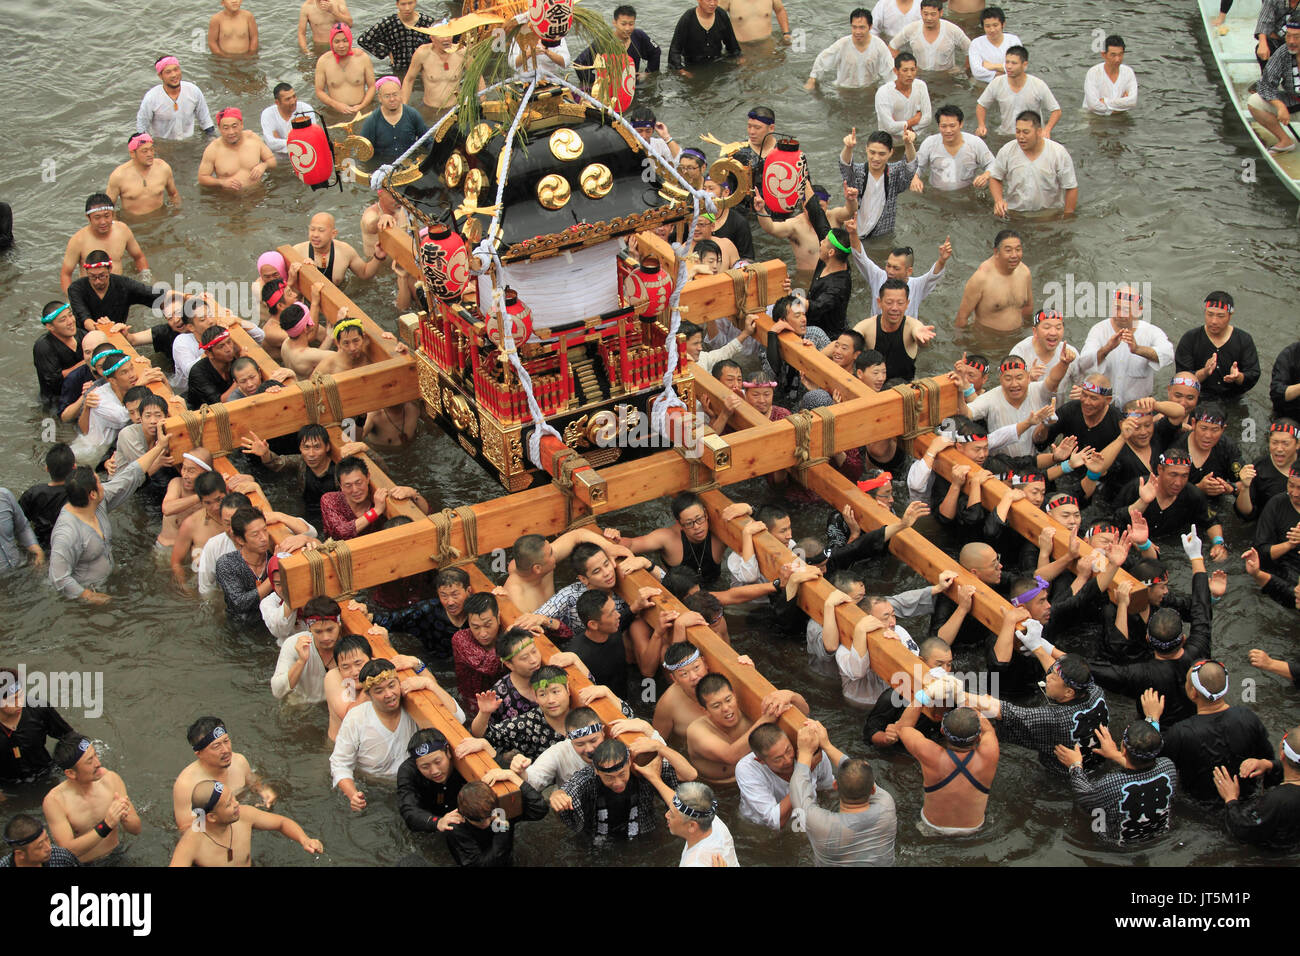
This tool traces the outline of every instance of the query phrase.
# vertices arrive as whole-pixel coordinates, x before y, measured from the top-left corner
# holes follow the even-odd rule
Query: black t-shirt
[[[1217,366],[1202,384],[1201,400],[1233,400],[1243,395],[1257,384],[1261,372],[1256,346],[1250,334],[1235,326],[1223,347],[1215,348],[1202,325],[1185,333],[1180,339],[1175,352],[1176,371],[1197,373],[1214,353],[1218,354]],[[1227,384],[1222,380],[1235,362],[1245,377],[1241,384]]]
[[[1153,430],[1152,444],[1163,449],[1169,447],[1185,436],[1187,432],[1181,424],[1175,425],[1162,415],[1156,420]]]
[[[1225,766],[1235,775],[1242,761],[1251,757],[1270,760],[1275,759],[1274,749],[1263,724],[1254,712],[1243,706],[1231,706],[1227,710],[1214,714],[1192,716],[1180,722],[1165,734],[1162,754],[1172,759],[1178,769],[1183,791],[1195,799],[1209,801],[1219,799],[1212,777],[1213,767]],[[1242,799],[1249,798],[1256,791],[1256,779],[1240,777]]]
[[[1057,420],[1048,427],[1048,440],[1050,444],[1063,435],[1073,435],[1077,437],[1079,448],[1091,447],[1100,452],[1120,436],[1120,415],[1113,404],[1107,407],[1105,413],[1096,426],[1089,426],[1084,419],[1081,403],[1077,400],[1067,402],[1057,410]]]
[[[1287,476],[1277,469],[1269,455],[1265,454],[1254,462],[1256,474],[1249,487],[1249,492],[1253,510],[1251,517],[1258,518],[1261,510],[1272,498],[1286,490]]]
[[[1269,788],[1257,800],[1236,800],[1225,807],[1226,828],[1233,837],[1242,842],[1281,850],[1294,849],[1300,842],[1300,785],[1288,784]]]
[[[1193,461],[1190,472],[1189,484],[1196,484],[1208,475],[1212,474],[1233,483],[1238,480],[1242,463],[1240,450],[1235,442],[1225,434],[1220,438],[1203,463],[1199,466]],[[1169,449],[1190,453],[1189,446],[1190,434],[1186,434]]]
[[[852,290],[851,270],[846,268],[828,275],[823,275],[824,263],[818,262],[809,290],[808,321],[824,330],[833,340],[845,330],[847,312]]]
[[[197,409],[205,404],[212,405],[220,403],[223,395],[234,383],[228,369],[225,375],[217,371],[208,357],[204,356],[190,368],[188,383],[187,402],[191,409]]]
[[[85,332],[78,326],[75,349],[68,346],[48,331],[33,344],[33,361],[37,374],[42,404],[52,407],[59,403],[65,380],[64,371],[72,368],[82,361],[81,342]]]
[[[734,208],[728,212],[726,220],[721,227],[714,225],[713,236],[730,240],[735,246],[741,258],[747,260],[753,260],[755,256],[751,226],[738,209]]]
[[[1162,509],[1158,501],[1152,501],[1142,513],[1148,524],[1150,539],[1155,540],[1187,532],[1192,524],[1196,524],[1199,533],[1204,533],[1210,525],[1206,496],[1189,482],[1167,508]],[[1127,528],[1130,523],[1129,507],[1138,500],[1138,480],[1134,479],[1121,488],[1114,500],[1114,521],[1120,528]]]
[[[1139,478],[1146,478],[1154,473],[1145,461],[1126,443],[1121,449],[1098,488],[1098,496],[1104,501],[1115,504],[1120,489]],[[1153,433],[1150,445],[1149,456],[1149,464],[1154,467],[1158,465],[1159,457],[1163,449]]]
[[[585,633],[578,633],[565,645],[565,650],[575,653],[589,669],[594,683],[609,687],[617,696],[623,697],[626,690],[628,669],[624,642],[621,634],[617,633],[608,637],[602,644],[590,640]]]
[[[52,529],[67,499],[65,486],[42,483],[33,486],[23,493],[18,502],[41,546],[48,551]]]
[[[323,475],[317,476],[304,462],[303,466],[304,482],[303,486],[304,518],[318,530],[322,525],[322,515],[320,505],[320,499],[324,494],[339,490],[336,475],[336,463],[331,462]]]
[[[29,781],[48,771],[54,765],[46,745],[47,738],[59,738],[72,732],[72,728],[54,708],[28,703],[22,710],[15,730],[0,725],[0,783],[10,784]]]
[[[102,299],[95,293],[87,277],[79,278],[70,284],[68,290],[68,300],[81,328],[86,319],[98,319],[105,316],[113,323],[126,323],[131,306],[138,305],[152,307],[162,293],[161,289],[157,290],[134,279],[118,274],[111,274],[108,287]]]
[[[167,323],[163,322],[150,327],[152,346],[155,352],[165,357],[169,362],[172,358],[174,342],[180,333],[175,330]]]
[[[1268,553],[1270,546],[1285,542],[1288,531],[1300,522],[1300,517],[1285,492],[1271,498],[1259,514],[1254,541],[1255,546],[1259,553],[1262,569],[1272,572],[1280,571],[1293,580],[1300,574],[1300,553],[1294,548],[1275,561]]]
[[[459,771],[452,767],[445,782],[438,783],[425,777],[417,768],[415,757],[408,757],[399,768],[397,779],[398,809],[404,821],[410,829],[416,832],[435,832],[438,819],[457,808],[457,797],[465,782]]]

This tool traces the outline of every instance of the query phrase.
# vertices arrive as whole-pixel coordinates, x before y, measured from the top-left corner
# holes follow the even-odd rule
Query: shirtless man
[[[175,542],[180,524],[191,515],[201,510],[203,506],[195,490],[195,482],[199,475],[212,472],[213,455],[206,448],[197,447],[185,453],[180,462],[180,475],[170,480],[161,507],[163,517],[162,526],[156,540],[157,547],[161,550],[170,549]]]
[[[558,537],[551,543],[538,534],[526,534],[517,539],[512,548],[510,572],[503,586],[506,594],[517,609],[525,613],[532,613],[555,594],[554,573],[558,563],[567,560],[576,544],[586,541],[598,546],[615,560],[631,556],[632,551],[607,539],[592,529],[577,528]]]
[[[142,830],[141,820],[129,797],[124,783],[119,775],[102,767],[91,740],[74,731],[62,738],[54,750],[53,759],[66,777],[43,798],[42,809],[52,841],[72,852],[82,864],[106,857],[120,844],[120,827],[137,836]]]
[[[308,241],[295,244],[295,250],[312,261],[328,280],[341,287],[349,269],[361,279],[370,279],[378,272],[387,256],[381,248],[376,247],[365,260],[350,244],[336,239],[338,233],[334,216],[329,213],[318,213],[310,219]]]
[[[686,737],[689,760],[699,771],[701,780],[714,786],[734,783],[735,764],[750,752],[748,734],[756,725],[775,722],[789,707],[796,707],[807,716],[809,710],[808,705],[800,695],[788,690],[777,690],[763,699],[761,715],[755,722],[743,713],[729,680],[724,675],[709,673],[696,685],[696,698],[705,711],[704,716],[689,724]]]
[[[310,345],[316,322],[304,304],[299,302],[285,308],[279,317],[286,336],[281,346],[281,360],[299,379],[307,379],[325,359],[332,355],[333,336],[328,336],[323,349]]]
[[[122,213],[138,216],[148,214],[164,206],[164,195],[171,200],[172,208],[179,212],[183,201],[175,184],[172,167],[165,161],[157,158],[152,136],[147,133],[133,133],[128,140],[128,149],[131,159],[116,168],[109,176],[106,193],[115,203],[120,200]]]
[[[87,198],[85,209],[88,224],[80,229],[69,239],[61,266],[60,283],[65,297],[76,269],[93,250],[103,250],[110,257],[113,273],[122,274],[122,260],[129,255],[134,263],[139,281],[151,285],[153,278],[147,260],[130,227],[115,219],[115,201],[104,193],[96,193]]]
[[[297,842],[309,853],[316,854],[323,852],[323,846],[319,840],[307,837],[301,826],[291,819],[237,803],[234,791],[213,780],[202,780],[190,789],[188,830],[181,836],[169,866],[174,867],[200,866],[204,867],[251,866],[251,834],[254,829],[276,831]]]
[[[320,56],[315,67],[315,88],[319,102],[341,113],[355,115],[364,111],[371,103],[375,95],[375,74],[369,55],[362,50],[353,50],[351,29],[345,24],[337,23],[330,29],[330,51]]]
[[[689,726],[706,714],[695,695],[695,688],[708,673],[708,666],[694,645],[687,641],[669,645],[664,655],[663,666],[671,682],[656,704],[652,722],[655,730],[667,741],[685,738]]]
[[[983,826],[988,797],[999,759],[998,737],[987,719],[966,706],[946,713],[939,725],[945,741],[943,745],[930,741],[915,726],[922,707],[931,699],[924,690],[907,708],[897,724],[898,739],[921,765],[925,795],[920,817],[922,832],[942,836],[958,836],[974,833]]]
[[[761,197],[756,192],[753,197],[754,208],[760,227],[771,236],[788,239],[794,255],[796,272],[792,281],[803,287],[808,285],[819,260],[820,242],[805,208],[796,214],[780,221],[773,218]]]
[[[305,0],[300,9],[297,38],[300,51],[305,55],[311,54],[307,42],[307,28],[311,28],[313,47],[322,50],[327,44],[327,39],[334,24],[341,23],[351,26],[353,19],[345,0]]]
[[[735,36],[738,42],[745,43],[765,39],[771,35],[771,18],[775,15],[782,32],[784,42],[789,43],[791,34],[788,15],[781,0],[718,0],[718,6],[729,14]]]
[[[207,541],[226,530],[221,521],[221,501],[228,492],[227,484],[220,473],[214,471],[200,474],[194,483],[194,491],[199,500],[201,507],[183,520],[176,531],[170,563],[173,579],[179,588],[186,589],[187,566],[197,572],[197,563],[203,547]]]
[[[1030,269],[1023,262],[1023,244],[1018,233],[1010,229],[1000,231],[995,237],[993,254],[980,265],[966,284],[955,322],[956,329],[965,329],[973,317],[976,324],[997,332],[1019,331],[1034,312],[1034,304]]]
[[[241,10],[242,0],[221,0],[222,10],[210,18],[207,39],[208,47],[211,53],[218,56],[233,56],[257,53],[259,45],[257,24],[251,12]]]
[[[398,449],[407,447],[413,439],[420,417],[420,408],[416,402],[406,402],[367,413],[361,439],[376,448]]]
[[[377,193],[376,201],[363,211],[360,224],[363,241],[363,256],[370,258],[378,246],[380,231],[394,226],[404,234],[408,231],[409,217],[404,207],[400,205],[390,189],[383,187]],[[391,266],[397,278],[397,307],[400,313],[407,310],[414,299],[415,281],[395,260]]]
[[[429,42],[417,47],[402,83],[402,101],[409,104],[416,79],[420,79],[423,89],[423,104],[440,113],[453,106],[458,96],[467,52],[464,44],[453,44],[448,37],[433,35]],[[484,83],[480,79],[480,90]]]
[[[371,362],[367,350],[368,340],[360,319],[348,319],[346,307],[341,307],[336,314],[332,332],[336,351],[329,352],[316,368],[322,374],[334,374],[363,367]]]
[[[232,107],[219,111],[216,117],[220,135],[205,148],[198,171],[199,185],[225,188],[236,192],[259,182],[266,171],[276,166],[277,162],[274,155],[258,134],[243,128],[242,112]]]
[[[198,719],[187,728],[187,739],[196,757],[178,776],[173,786],[173,810],[177,827],[183,830],[190,827],[193,821],[190,802],[190,794],[196,784],[204,780],[215,780],[229,790],[232,798],[246,790],[257,793],[260,798],[259,806],[271,807],[278,796],[276,792],[264,784],[259,776],[255,773],[244,755],[233,751],[233,744],[220,717],[205,716]]]

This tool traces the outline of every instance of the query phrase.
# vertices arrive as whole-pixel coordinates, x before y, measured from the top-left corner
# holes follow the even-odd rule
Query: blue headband
[[[41,316],[40,321],[44,324],[50,324],[62,313],[70,308],[69,304],[65,303],[56,309],[48,314]]]
[[[203,814],[211,813],[220,800],[224,792],[224,785],[220,782],[214,782],[213,790],[202,810]],[[195,816],[199,815],[199,809],[195,808]]]
[[[686,805],[675,792],[672,798],[672,802],[675,809],[688,818],[701,822],[711,821],[716,814],[718,803],[716,799],[712,800],[710,808],[706,811],[697,810]]]

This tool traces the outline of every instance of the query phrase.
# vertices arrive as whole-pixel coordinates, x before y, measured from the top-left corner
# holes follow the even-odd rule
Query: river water
[[[1248,174],[1257,157],[1224,97],[1192,6],[1163,0],[1137,6],[1081,0],[1068,9],[1041,2],[1010,4],[1008,28],[1030,47],[1031,72],[1047,80],[1065,110],[1056,135],[1074,156],[1080,184],[1079,213],[1073,220],[1023,223],[1027,259],[1040,303],[1047,283],[1150,282],[1149,315],[1174,339],[1200,322],[1202,297],[1212,288],[1229,289],[1237,299],[1236,321],[1255,335],[1266,377],[1233,417],[1254,419],[1259,437],[1242,443],[1249,461],[1266,451],[1268,371],[1277,352],[1295,338],[1296,204],[1261,162],[1257,182]],[[325,842],[322,864],[392,864],[413,853],[440,865],[450,861],[440,839],[412,838],[398,818],[391,789],[369,787],[370,810],[356,816],[330,788],[322,710],[279,707],[268,691],[277,651],[270,639],[229,628],[220,610],[201,607],[170,584],[151,548],[157,525],[134,503],[115,515],[117,571],[107,587],[115,601],[102,609],[72,605],[55,596],[44,575],[23,569],[0,582],[3,659],[37,669],[102,671],[106,694],[102,717],[67,711],[71,723],[98,740],[105,765],[121,773],[146,823],[144,834],[129,841],[124,863],[160,866],[171,854],[169,786],[190,758],[183,730],[200,713],[223,716],[238,747],[281,793],[279,808]],[[0,347],[0,481],[17,493],[40,479],[46,442],[30,358],[41,303],[58,297],[58,265],[68,236],[84,223],[83,202],[127,156],[124,145],[157,55],[174,52],[215,110],[238,105],[253,128],[274,84],[285,79],[311,100],[312,59],[298,55],[294,37],[297,4],[246,3],[258,19],[263,52],[252,61],[218,62],[202,43],[211,8],[170,0],[70,0],[53,13],[11,1],[0,5],[13,50],[47,66],[0,71],[9,147],[0,161],[0,197],[14,206],[17,249],[0,260],[4,342]],[[965,863],[1239,865],[1262,860],[1226,839],[1212,815],[1180,806],[1174,834],[1135,854],[1100,852],[1066,792],[1022,748],[1006,747],[981,837],[940,845],[919,837],[920,773],[906,753],[873,757],[879,781],[899,802],[899,864]],[[798,135],[817,179],[834,187],[839,141],[850,126],[872,129],[872,99],[862,91],[809,95],[801,88],[816,52],[846,32],[848,5],[790,0],[795,46],[747,48],[744,64],[699,71],[689,80],[663,74],[637,92],[685,143],[708,131],[725,141],[744,139],[744,113],[755,104],[773,107],[781,131]],[[133,225],[159,281],[249,282],[257,254],[282,242],[302,240],[313,212],[335,211],[343,240],[358,242],[358,216],[368,200],[360,190],[309,192],[281,165],[262,192],[238,198],[199,192],[195,178],[203,143],[160,143],[184,197],[184,211]],[[988,253],[997,228],[988,198],[927,195],[902,199],[897,240],[913,245],[923,270],[947,234],[957,253],[923,314],[940,332],[919,370],[935,374],[968,347],[995,357],[1010,345],[954,332],[952,322],[965,278]],[[1260,645],[1275,656],[1292,655],[1295,614],[1260,599],[1235,558],[1231,591],[1217,607],[1213,649],[1232,669],[1275,740],[1296,715],[1294,690],[1246,664],[1246,650]],[[836,681],[808,675],[802,648],[765,639],[762,612],[731,612],[734,641],[776,685],[801,689],[842,748],[862,754],[861,714],[843,704]],[[437,509],[497,496],[502,489],[434,428],[424,428],[411,449],[386,461],[395,480],[419,486]],[[554,817],[525,826],[515,846],[519,863],[675,863],[680,846],[663,829],[643,846],[601,853],[578,846]],[[1081,111],[1083,73],[1098,60],[1092,41],[1113,31],[1123,34],[1142,92],[1132,116],[1099,120]],[[812,854],[800,833],[772,834],[739,820],[735,793],[723,793],[720,805],[744,865],[809,864]],[[353,282],[347,291],[382,325],[396,325],[390,284]],[[933,103],[957,102],[973,125],[975,92],[969,81],[927,76]],[[640,23],[666,49],[682,3],[642,3]],[[254,850],[263,864],[304,864],[299,848],[264,836]],[[665,507],[649,506],[617,520],[621,528],[647,529],[667,518]],[[393,10],[391,2],[353,0],[356,25],[362,29]],[[892,563],[871,591],[917,585],[916,575]],[[283,483],[267,488],[277,508],[294,509],[295,488]],[[1096,315],[1067,320],[1067,338],[1078,346]],[[4,814],[39,805],[39,791],[11,795]],[[754,227],[760,259],[788,252]],[[1228,519],[1228,545],[1239,555],[1250,533]],[[752,482],[730,493],[757,502],[766,489]],[[858,280],[852,315],[866,315],[868,303]],[[424,0],[420,9],[442,16],[449,4]],[[821,525],[821,513],[803,513],[805,531]],[[1186,587],[1187,570],[1177,561],[1172,583]]]

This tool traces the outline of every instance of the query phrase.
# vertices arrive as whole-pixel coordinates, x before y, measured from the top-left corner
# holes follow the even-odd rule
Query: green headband
[[[557,676],[546,678],[534,679],[531,683],[534,689],[540,691],[552,685],[556,685],[567,686],[567,674],[562,674]]]
[[[61,314],[70,308],[69,304],[65,303],[60,306],[56,309],[48,314],[41,316],[40,320],[42,324],[50,324]]]
[[[524,650],[534,645],[534,642],[531,638],[520,642],[510,654],[501,657],[502,662],[507,662],[511,660]]]
[[[833,232],[827,232],[827,238],[831,245],[838,250],[846,254],[851,254],[851,250],[840,242],[836,237]]]

